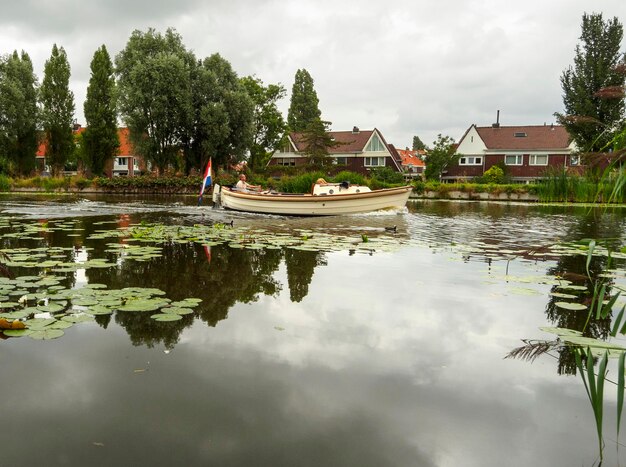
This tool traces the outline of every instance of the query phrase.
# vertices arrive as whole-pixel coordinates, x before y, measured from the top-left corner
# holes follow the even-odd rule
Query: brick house
[[[400,157],[401,161],[401,166],[405,175],[405,178],[412,179],[421,177],[425,169],[425,163],[423,158],[426,154],[426,152],[422,150],[411,150],[407,147],[406,149],[396,149],[396,150]],[[390,144],[389,146],[394,146]]]
[[[141,157],[134,154],[128,128],[118,128],[118,136],[120,143],[117,156],[105,164],[104,172],[107,177],[120,176],[132,176],[136,174],[141,170],[146,170],[146,167]],[[38,172],[49,172],[49,167],[46,161],[47,142],[43,139],[39,145],[36,155],[37,167]],[[73,130],[75,137],[81,134],[87,129],[79,124],[75,124]]]
[[[396,172],[402,172],[400,157],[394,147],[387,144],[382,134],[375,128],[371,130],[361,130],[355,126],[352,131],[332,131],[328,133],[339,145],[330,149],[329,157],[331,157],[338,170],[347,170],[366,175],[373,169],[384,167],[389,167]],[[276,151],[268,163],[268,167],[276,166],[281,167],[298,167],[307,165],[307,158],[304,152],[306,148],[302,140],[302,133],[290,133],[287,138],[287,144],[282,148]]]
[[[487,127],[479,127],[472,124],[460,140],[456,151],[459,156],[457,163],[448,167],[442,175],[442,181],[466,180],[478,177],[494,165],[501,165],[514,182],[528,183],[543,177],[549,168],[580,171],[580,158],[574,154],[576,148],[565,128],[559,125],[515,126],[501,126],[497,123]]]

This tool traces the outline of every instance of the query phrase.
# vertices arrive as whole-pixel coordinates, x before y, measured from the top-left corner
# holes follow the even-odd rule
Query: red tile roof
[[[328,132],[338,143],[346,143],[331,149],[334,154],[348,153],[354,153],[363,152],[365,146],[375,130],[361,130],[357,133],[353,133],[352,131],[332,131]],[[305,146],[302,141],[303,133],[291,133],[290,136],[295,145],[297,150],[301,151],[305,150]]]
[[[411,165],[415,167],[424,167],[425,165],[424,161],[418,157],[418,150],[400,149],[396,149],[401,158],[403,166]]]
[[[569,135],[563,126],[555,125],[542,125],[540,126],[501,126],[497,128],[489,127],[476,127],[476,129],[488,149],[529,150],[567,149],[571,141]]]
[[[118,128],[118,136],[120,144],[118,155],[120,156],[129,156],[133,155],[132,145],[130,141],[130,133],[128,128],[124,127],[125,128]]]

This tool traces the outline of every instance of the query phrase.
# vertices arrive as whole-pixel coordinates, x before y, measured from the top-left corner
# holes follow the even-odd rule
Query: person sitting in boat
[[[261,187],[257,185],[253,185],[246,182],[246,176],[245,174],[241,174],[235,188],[239,191],[258,191],[262,188]]]
[[[326,185],[329,183],[323,178],[318,178],[315,183],[319,185]]]

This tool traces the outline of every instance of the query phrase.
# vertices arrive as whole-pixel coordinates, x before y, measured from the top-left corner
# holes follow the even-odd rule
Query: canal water
[[[586,286],[586,253],[574,251],[576,243],[596,239],[616,252],[611,264],[604,255],[594,255],[588,267],[595,273],[610,269],[614,292],[626,283],[621,271],[626,215],[625,209],[471,202],[415,201],[402,211],[322,218],[293,218],[235,213],[196,204],[193,198],[35,197],[6,195],[0,198],[1,270],[6,303],[22,298],[16,290],[35,283],[23,293],[35,296],[18,302],[33,313],[17,321],[70,319],[63,330],[0,340],[2,439],[0,466],[107,466],[116,465],[255,466],[597,466],[598,448],[593,412],[571,354],[558,348],[539,355],[534,361],[504,357],[527,340],[552,340],[557,337],[539,328],[549,326],[581,329],[588,312],[560,309],[553,294],[561,281]],[[605,466],[626,461],[616,434],[616,388],[607,382],[604,419]],[[165,306],[160,311],[124,309],[115,299],[93,307],[93,294],[148,289]],[[152,316],[168,314],[173,302],[188,310],[174,321],[160,321]],[[592,321],[592,337],[606,337],[611,319]],[[58,310],[54,292],[65,294]]]

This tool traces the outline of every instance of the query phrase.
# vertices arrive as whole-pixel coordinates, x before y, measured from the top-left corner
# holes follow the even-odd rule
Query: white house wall
[[[472,126],[461,141],[456,151],[458,154],[469,155],[480,155],[484,154],[487,149],[485,144],[476,129],[476,127],[472,125]]]

